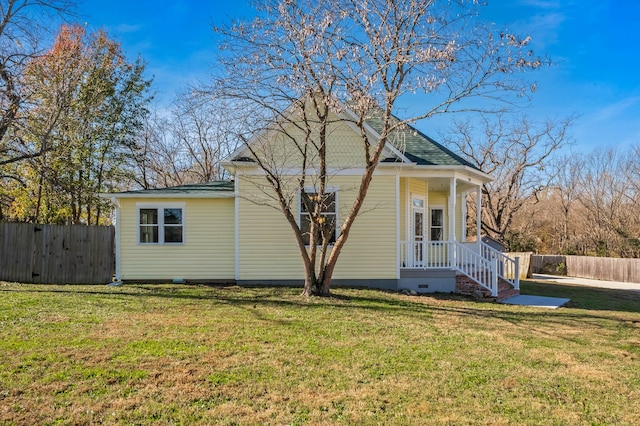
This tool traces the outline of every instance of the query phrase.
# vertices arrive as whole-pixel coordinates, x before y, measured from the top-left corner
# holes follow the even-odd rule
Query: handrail
[[[487,259],[497,259],[498,269],[498,276],[512,285],[514,289],[519,290],[519,258],[512,259],[503,253],[497,250],[482,241],[480,244],[480,251],[483,257]]]
[[[455,241],[406,241],[400,243],[400,267],[408,269],[427,269],[450,268],[459,271],[490,291],[495,298],[498,292],[498,266],[497,257],[488,258],[468,247]]]
[[[488,289],[493,297],[498,297],[498,275],[496,272],[498,269],[498,264],[496,259],[488,259],[482,256],[475,251],[465,246],[454,241],[457,256],[457,260],[455,264],[457,270],[476,281],[480,285]]]

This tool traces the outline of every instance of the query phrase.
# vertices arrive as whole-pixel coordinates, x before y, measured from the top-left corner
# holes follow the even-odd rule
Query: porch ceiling
[[[450,178],[440,177],[431,178],[424,178],[429,184],[429,191],[435,191],[448,192],[450,185]],[[477,189],[477,185],[471,183],[461,179],[458,179],[456,183],[458,193]]]

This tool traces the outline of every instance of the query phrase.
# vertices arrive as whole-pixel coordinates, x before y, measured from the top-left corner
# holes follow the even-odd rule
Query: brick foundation
[[[491,296],[491,292],[487,289],[481,286],[474,280],[466,275],[458,274],[456,277],[456,293],[465,295],[469,295],[483,299],[489,299],[502,300],[520,293],[519,290],[514,289],[509,283],[501,279],[498,282],[498,296],[495,298]]]

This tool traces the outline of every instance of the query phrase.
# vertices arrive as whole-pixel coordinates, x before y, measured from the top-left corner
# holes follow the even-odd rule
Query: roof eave
[[[134,198],[157,199],[166,199],[170,198],[187,199],[194,199],[196,198],[201,199],[205,198],[208,199],[214,199],[218,198],[222,199],[227,198],[234,198],[235,196],[232,190],[230,193],[209,194],[203,193],[191,193],[187,192],[183,193],[143,193],[145,192],[138,193],[132,192],[122,193],[100,194],[100,196],[104,198],[115,199]]]
[[[472,175],[480,180],[484,183],[488,183],[493,181],[496,179],[494,177],[475,168],[465,165],[428,165],[412,163],[415,165],[410,169],[414,170],[418,170],[422,169],[436,171],[446,171],[459,172],[461,171]]]

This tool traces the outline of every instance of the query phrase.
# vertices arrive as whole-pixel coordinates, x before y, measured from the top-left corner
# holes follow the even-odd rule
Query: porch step
[[[513,296],[519,295],[520,291],[514,288],[510,287],[508,289],[500,290],[499,290],[497,298],[496,296],[496,301],[501,301]]]
[[[456,274],[456,293],[473,296],[485,300],[491,300],[500,301],[512,296],[520,294],[520,291],[512,287],[510,283],[500,278],[498,280],[498,296],[496,297],[491,296],[491,292],[487,289],[479,285],[474,279],[462,274]]]

